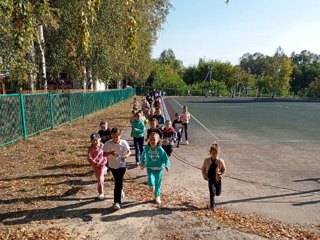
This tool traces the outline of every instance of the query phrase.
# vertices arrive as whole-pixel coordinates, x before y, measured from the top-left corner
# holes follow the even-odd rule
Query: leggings
[[[118,203],[121,204],[121,194],[123,187],[123,178],[126,171],[126,168],[122,167],[124,168],[120,168],[116,169],[110,168],[110,170],[114,178],[114,203]]]
[[[214,181],[210,180],[209,179],[208,184],[210,195],[210,207],[213,208],[215,207],[215,196],[219,196],[221,194],[221,190],[222,186],[221,180],[217,181]]]
[[[134,137],[133,140],[134,140],[135,152],[135,159],[137,163],[140,162],[140,158],[143,150],[144,137],[138,138]]]
[[[149,168],[147,168],[148,180],[148,186],[153,187],[155,188],[154,195],[156,197],[160,197],[161,193],[161,187],[163,171],[162,169],[160,170],[153,170]]]
[[[183,136],[183,130],[185,134],[185,140],[188,141],[188,131],[187,133],[188,129],[188,123],[182,123],[183,127],[181,134],[181,139]]]

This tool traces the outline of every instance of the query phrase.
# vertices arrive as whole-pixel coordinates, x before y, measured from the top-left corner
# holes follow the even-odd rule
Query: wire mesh
[[[4,145],[11,142],[15,140],[21,139],[23,135],[22,128],[21,110],[20,105],[20,98],[18,94],[12,94],[10,95],[0,95],[0,146]]]
[[[28,137],[38,133],[71,121],[78,118],[91,114],[97,111],[108,107],[130,97],[137,93],[135,88],[101,92],[84,92],[70,93],[52,94],[48,93],[32,94],[16,94],[0,95],[0,146],[3,146],[19,139]]]

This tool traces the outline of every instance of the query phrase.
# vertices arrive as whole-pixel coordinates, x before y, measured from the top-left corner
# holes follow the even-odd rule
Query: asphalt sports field
[[[311,226],[320,226],[320,101],[313,101],[266,99],[246,99],[187,97],[167,97],[165,101],[167,110],[171,118],[174,119],[174,113],[182,111],[182,106],[187,105],[192,116],[189,126],[189,145],[184,145],[175,151],[176,155],[188,162],[190,166],[197,168],[202,167],[203,157],[208,156],[208,151],[213,141],[218,141],[222,148],[220,157],[225,160],[227,167],[227,172],[224,182],[223,193],[219,205],[227,206],[246,213],[253,213],[277,219],[281,221]]]

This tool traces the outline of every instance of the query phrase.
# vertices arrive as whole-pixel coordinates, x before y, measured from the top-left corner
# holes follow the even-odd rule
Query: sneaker
[[[125,194],[123,190],[122,189],[121,196],[123,199],[125,196]]]
[[[176,147],[179,148],[180,148],[180,145],[178,143]]]
[[[104,194],[103,193],[98,196],[98,200],[104,200],[105,198]]]
[[[114,203],[113,206],[114,211],[115,210],[119,210],[121,207],[119,203]]]
[[[161,204],[161,200],[159,196],[158,197],[157,196],[155,200],[156,204]]]
[[[140,161],[137,161],[136,164],[137,168],[140,164]]]
[[[187,145],[190,143],[187,141],[184,143]]]
[[[108,168],[106,166],[104,170],[104,175],[106,176],[108,173]]]

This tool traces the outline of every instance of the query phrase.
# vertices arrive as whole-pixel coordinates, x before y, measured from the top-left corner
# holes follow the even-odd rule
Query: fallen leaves
[[[107,120],[110,126],[126,126],[130,115],[130,101],[127,101],[85,118],[30,138],[26,142],[22,141],[0,148],[0,160],[3,164],[0,169],[0,218],[1,224],[0,239],[16,240],[51,239],[74,239],[79,233],[66,227],[56,226],[62,223],[64,217],[72,217],[73,213],[77,217],[82,214],[77,212],[63,215],[62,211],[69,211],[69,207],[64,209],[63,199],[84,194],[90,181],[95,181],[91,167],[86,160],[86,151],[89,144],[89,137],[92,132],[97,130],[101,119]],[[320,239],[320,234],[303,229],[301,226],[284,224],[278,221],[254,215],[247,216],[219,207],[215,213],[205,209],[202,202],[196,202],[193,198],[163,193],[160,211],[183,212],[198,218],[199,222],[194,222],[195,226],[201,227],[201,219],[211,219],[219,222],[223,225],[238,229],[240,231],[259,235],[264,237],[276,239]],[[131,181],[125,180],[125,193],[128,197],[145,202],[153,201],[153,195],[146,185]],[[164,239],[183,239],[184,235],[181,230],[164,234]],[[106,188],[111,188],[113,180],[110,174],[106,178]],[[81,206],[81,201],[75,207]],[[220,225],[216,230],[221,230]],[[88,231],[93,231],[92,226]]]
[[[64,228],[56,227],[52,227],[45,229],[36,229],[28,226],[24,226],[22,227],[16,227],[10,228],[2,232],[0,232],[0,239],[9,239],[30,240],[40,240],[44,239],[57,240],[63,240],[72,239],[72,237],[70,233]]]
[[[65,203],[62,199],[78,195],[86,191],[86,185],[93,181],[82,181],[86,179],[96,180],[93,175],[91,166],[87,163],[86,156],[87,149],[90,144],[89,136],[94,131],[98,131],[101,118],[109,121],[109,126],[127,126],[130,115],[130,101],[128,100],[104,110],[91,115],[83,119],[79,119],[73,122],[29,138],[25,141],[19,141],[7,146],[0,148],[0,162],[4,163],[0,169],[0,239],[16,240],[51,239],[74,239],[78,233],[71,232],[65,228],[54,226],[57,222],[52,220],[58,217]],[[67,216],[63,215],[62,218]]]

